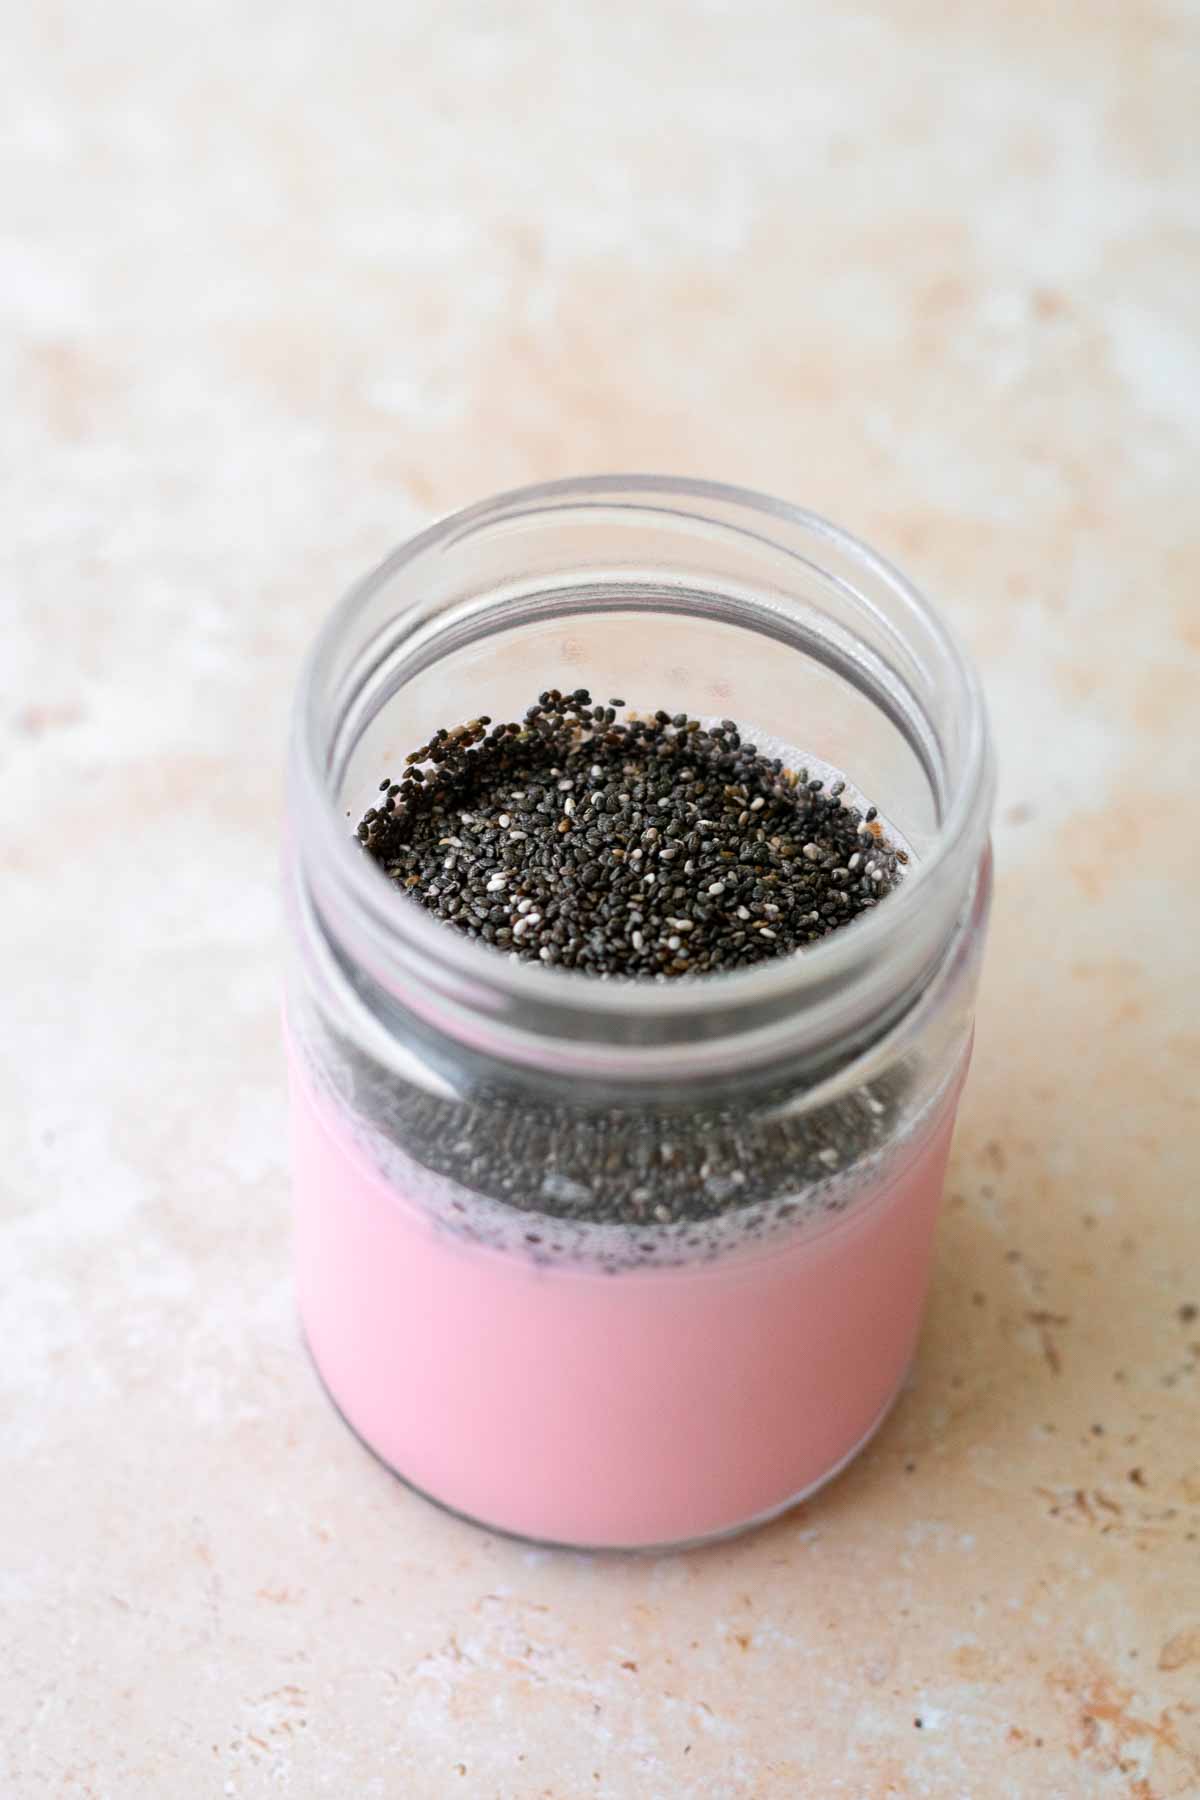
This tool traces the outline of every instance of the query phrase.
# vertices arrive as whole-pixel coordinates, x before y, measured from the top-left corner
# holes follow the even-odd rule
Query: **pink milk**
[[[468,1241],[383,1173],[332,1097],[316,1093],[297,1056],[292,1058],[299,1307],[316,1366],[347,1421],[393,1470],[431,1497],[489,1526],[539,1540],[601,1547],[680,1543],[730,1531],[783,1509],[837,1472],[871,1436],[894,1399],[913,1354],[926,1286],[958,1088],[867,1177],[841,1214],[705,1262],[606,1271],[580,1260],[541,1264],[522,1251]]]

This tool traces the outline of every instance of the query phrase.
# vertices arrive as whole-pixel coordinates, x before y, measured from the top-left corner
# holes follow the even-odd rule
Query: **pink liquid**
[[[780,1509],[818,1485],[860,1448],[889,1408],[914,1354],[958,1088],[843,1214],[815,1229],[703,1263],[604,1272],[580,1262],[539,1265],[522,1254],[464,1240],[385,1179],[330,1098],[318,1094],[295,1056],[292,1071],[298,1282],[302,1319],[318,1368],[345,1418],[391,1467],[431,1496],[489,1525],[541,1540],[593,1546],[639,1546],[687,1541],[729,1530]]]

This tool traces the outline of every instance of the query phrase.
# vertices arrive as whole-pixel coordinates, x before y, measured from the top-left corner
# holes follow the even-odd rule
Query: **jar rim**
[[[563,479],[511,489],[444,516],[402,544],[348,591],[327,617],[302,666],[293,714],[290,785],[311,882],[355,914],[370,941],[373,969],[393,991],[411,997],[413,982],[440,992],[442,1005],[416,1008],[428,1017],[458,1010],[491,1019],[518,1060],[535,1060],[521,1053],[522,1016],[565,1019],[585,1009],[594,1022],[621,1023],[630,1034],[622,1050],[637,1046],[639,1026],[667,1024],[677,1035],[673,1059],[684,1045],[699,1064],[717,1036],[716,1023],[724,1018],[732,1032],[768,1007],[778,1039],[783,1021],[805,1015],[818,1035],[822,1010],[857,976],[878,963],[920,916],[928,895],[952,861],[965,863],[964,894],[986,848],[994,777],[986,713],[979,678],[951,628],[912,582],[878,552],[817,513],[748,488],[696,478],[648,474],[607,474]],[[635,509],[670,498],[722,506],[792,526],[830,547],[882,583],[935,646],[953,688],[962,729],[960,765],[930,846],[884,903],[796,955],[671,983],[608,978],[512,958],[449,928],[417,905],[403,905],[346,827],[338,796],[330,784],[321,706],[321,677],[341,640],[376,595],[406,566],[499,518],[624,499]],[[704,1040],[687,1045],[687,1031],[704,1019]],[[583,1057],[579,1066],[594,1068],[594,1058]]]

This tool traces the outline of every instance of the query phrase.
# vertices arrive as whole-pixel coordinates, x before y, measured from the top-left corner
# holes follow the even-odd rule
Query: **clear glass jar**
[[[767,1518],[812,1492],[860,1450],[890,1408],[914,1352],[956,1103],[966,1068],[990,885],[991,754],[977,681],[941,622],[907,581],[869,550],[819,518],[756,494],[683,479],[611,477],[564,482],[504,495],[446,519],[404,546],[342,601],[317,642],[300,683],[290,764],[288,1041],[292,1076],[297,1273],[302,1321],[316,1366],[342,1415],[386,1464],[424,1494],[490,1527],[556,1544],[638,1547],[699,1541]],[[475,716],[518,717],[543,688],[584,686],[630,705],[734,720],[841,770],[903,840],[912,859],[900,888],[866,916],[803,953],[736,972],[665,983],[604,980],[514,960],[449,928],[395,892],[352,835],[384,776],[437,728]],[[659,1222],[654,1193],[666,1176],[696,1198],[689,1218]],[[605,1223],[589,1217],[599,1190],[621,1199]]]

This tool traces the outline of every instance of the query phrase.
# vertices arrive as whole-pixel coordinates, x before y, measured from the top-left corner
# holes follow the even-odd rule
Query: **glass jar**
[[[316,1367],[343,1417],[389,1467],[422,1493],[489,1527],[558,1545],[644,1547],[704,1540],[773,1516],[830,1479],[874,1433],[901,1387],[916,1343],[954,1114],[969,1055],[974,991],[989,901],[992,762],[977,680],[942,623],[904,578],[864,546],[815,516],[756,494],[689,480],[612,477],[555,483],[490,499],[432,527],[399,550],[343,600],[319,637],[300,682],[290,765],[288,1045],[291,1069],[297,1272],[302,1322]],[[382,779],[436,729],[480,715],[518,717],[543,688],[582,685],[633,708],[721,718],[834,766],[875,805],[911,859],[900,887],[871,912],[802,953],[734,972],[666,982],[601,979],[517,960],[453,930],[395,891],[353,836]]]

